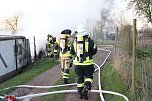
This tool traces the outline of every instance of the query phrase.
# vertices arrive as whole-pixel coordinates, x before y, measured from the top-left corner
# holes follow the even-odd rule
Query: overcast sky
[[[48,33],[53,35],[54,36],[59,36],[60,32],[64,29],[70,28],[73,32],[76,29],[77,25],[81,23],[85,23],[88,21],[94,21],[99,20],[100,16],[100,12],[102,8],[107,7],[107,3],[103,2],[107,0],[0,0],[0,21],[1,21],[7,16],[12,16],[17,13],[21,13],[22,15],[19,20],[18,32],[20,35],[24,35],[28,38],[29,38],[31,43],[33,43],[33,39],[32,41],[33,36],[35,36],[37,41],[36,42],[38,48],[44,46],[43,42],[46,42],[46,36]],[[32,50],[33,49],[33,45],[31,45]],[[119,0],[114,0],[118,2]]]
[[[100,15],[100,11],[105,5],[102,0],[0,0],[1,1],[3,1],[0,4],[0,18],[4,18],[5,16],[9,16],[14,14],[18,12],[20,12],[23,14],[21,18],[20,19],[22,26],[18,26],[20,27],[24,27],[21,29],[25,31],[23,32],[33,32],[33,33],[38,31],[39,32],[48,33],[52,33],[56,34],[61,32],[64,28],[69,28],[73,30],[74,30],[79,23],[83,23],[86,22],[87,19],[99,19]]]

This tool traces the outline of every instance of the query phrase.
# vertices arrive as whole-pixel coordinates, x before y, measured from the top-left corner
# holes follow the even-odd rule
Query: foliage
[[[101,33],[102,33],[104,28],[105,28],[107,22],[108,23],[110,20],[109,16],[110,18],[110,9],[103,9],[102,8],[101,12],[100,16],[101,14],[101,18],[98,22],[97,20],[97,30]]]
[[[148,36],[145,37],[149,31],[146,32],[146,31],[139,32],[141,36],[138,37],[136,41],[136,50],[135,55],[136,53],[136,57],[135,61],[132,60],[132,39],[131,35],[130,37],[130,41],[128,40],[129,36],[129,34],[128,32],[132,30],[129,30],[129,31],[124,27],[122,27],[119,34],[120,41],[121,42],[117,41],[121,44],[117,44],[117,48],[116,54],[117,54],[115,58],[113,59],[117,59],[115,61],[115,68],[123,80],[123,81],[127,88],[131,90],[131,87],[132,81],[131,77],[133,73],[130,71],[132,71],[131,67],[133,67],[132,64],[134,62],[135,62],[135,80],[135,94],[136,101],[150,101],[151,97],[151,80],[152,82],[151,75],[152,74],[151,71],[152,71],[151,68],[152,64],[151,63],[152,53],[151,49],[152,50],[151,40],[150,36],[146,37]],[[121,47],[118,48],[118,46],[119,46]],[[128,58],[127,56],[128,54]],[[125,54],[127,55],[124,55]],[[117,60],[119,61],[116,61]]]
[[[136,49],[136,54],[137,58],[152,58],[152,50],[151,52],[152,48],[152,45],[151,47],[147,47],[138,49]]]
[[[108,62],[105,66],[102,72],[101,76],[102,84],[102,88],[103,90],[107,90],[116,92],[126,95],[128,93],[121,81],[121,80],[118,74],[114,69],[112,66],[112,63],[110,62]],[[106,101],[125,101],[124,98],[113,95],[104,94],[104,97]]]
[[[139,101],[150,101],[152,98],[151,93],[152,95],[152,78],[151,80],[152,75],[152,71],[151,69],[152,63],[151,59],[152,61],[152,45],[146,45],[145,47],[139,48],[136,50],[136,57],[137,55],[136,62],[136,85],[137,83],[136,90],[136,99]]]
[[[134,7],[135,8],[135,12],[140,16],[142,15],[149,21],[147,22],[151,22],[152,24],[152,0],[130,0],[129,4],[130,8],[132,5],[132,9]]]
[[[132,25],[126,24],[127,25],[123,25],[121,28],[120,26],[119,33],[120,43],[121,41],[120,45],[123,50],[127,51],[127,52],[130,56],[132,53],[132,35],[131,37],[132,33]]]

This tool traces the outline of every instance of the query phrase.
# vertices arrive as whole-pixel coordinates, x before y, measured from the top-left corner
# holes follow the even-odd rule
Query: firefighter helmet
[[[71,32],[73,32],[69,29],[66,29],[62,31],[61,34],[62,36],[62,34],[66,34],[66,37],[70,38],[69,37],[71,36]]]
[[[89,33],[86,26],[82,24],[80,24],[79,26],[78,24],[77,31],[78,35],[84,36],[89,35]]]
[[[50,38],[53,36],[49,34],[48,33],[47,37]]]

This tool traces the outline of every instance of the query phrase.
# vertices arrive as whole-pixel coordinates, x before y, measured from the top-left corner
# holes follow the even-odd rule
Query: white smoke
[[[100,12],[103,7],[105,7],[103,0],[0,0],[0,21],[7,16],[11,16],[16,13],[21,12],[22,15],[19,20],[18,30],[17,35],[22,35],[29,39],[31,44],[31,52],[33,57],[34,42],[33,44],[33,36],[35,36],[36,40],[37,52],[38,52],[40,48],[45,47],[46,42],[47,34],[51,34],[55,37],[59,37],[60,33],[63,29],[70,29],[74,32],[78,24],[83,23],[87,23],[88,19],[91,19],[91,21],[95,21],[99,19],[100,17]]]

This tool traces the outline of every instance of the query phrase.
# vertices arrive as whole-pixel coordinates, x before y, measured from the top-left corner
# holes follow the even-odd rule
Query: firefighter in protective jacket
[[[58,60],[59,58],[59,49],[55,49],[57,43],[60,43],[58,42],[57,41],[55,36],[53,39],[53,55],[55,60]]]
[[[92,85],[91,85],[93,81],[94,68],[93,63],[94,65],[93,58],[92,56],[96,54],[97,52],[97,47],[93,40],[89,38],[89,32],[87,30],[86,26],[85,26],[82,24],[80,24],[77,28],[77,34],[75,39],[71,47],[71,54],[74,55],[73,66],[74,64],[76,75],[77,73],[77,84],[78,92],[80,95],[80,99],[88,99],[88,94],[87,96],[88,90],[91,90]]]
[[[52,59],[54,56],[54,46],[56,42],[56,38],[49,34],[47,36],[47,40],[48,42],[46,48],[47,46],[48,57],[49,55]]]
[[[60,53],[59,51],[59,56],[61,64],[61,70],[64,84],[67,84],[68,83],[69,75],[69,71],[71,66],[69,60],[70,62],[71,57],[70,50],[71,46],[70,48],[70,42],[71,30],[67,29],[65,31],[64,29],[61,33],[61,35],[58,41],[57,42],[56,47],[55,45],[55,50],[54,51],[58,50],[59,48]]]

